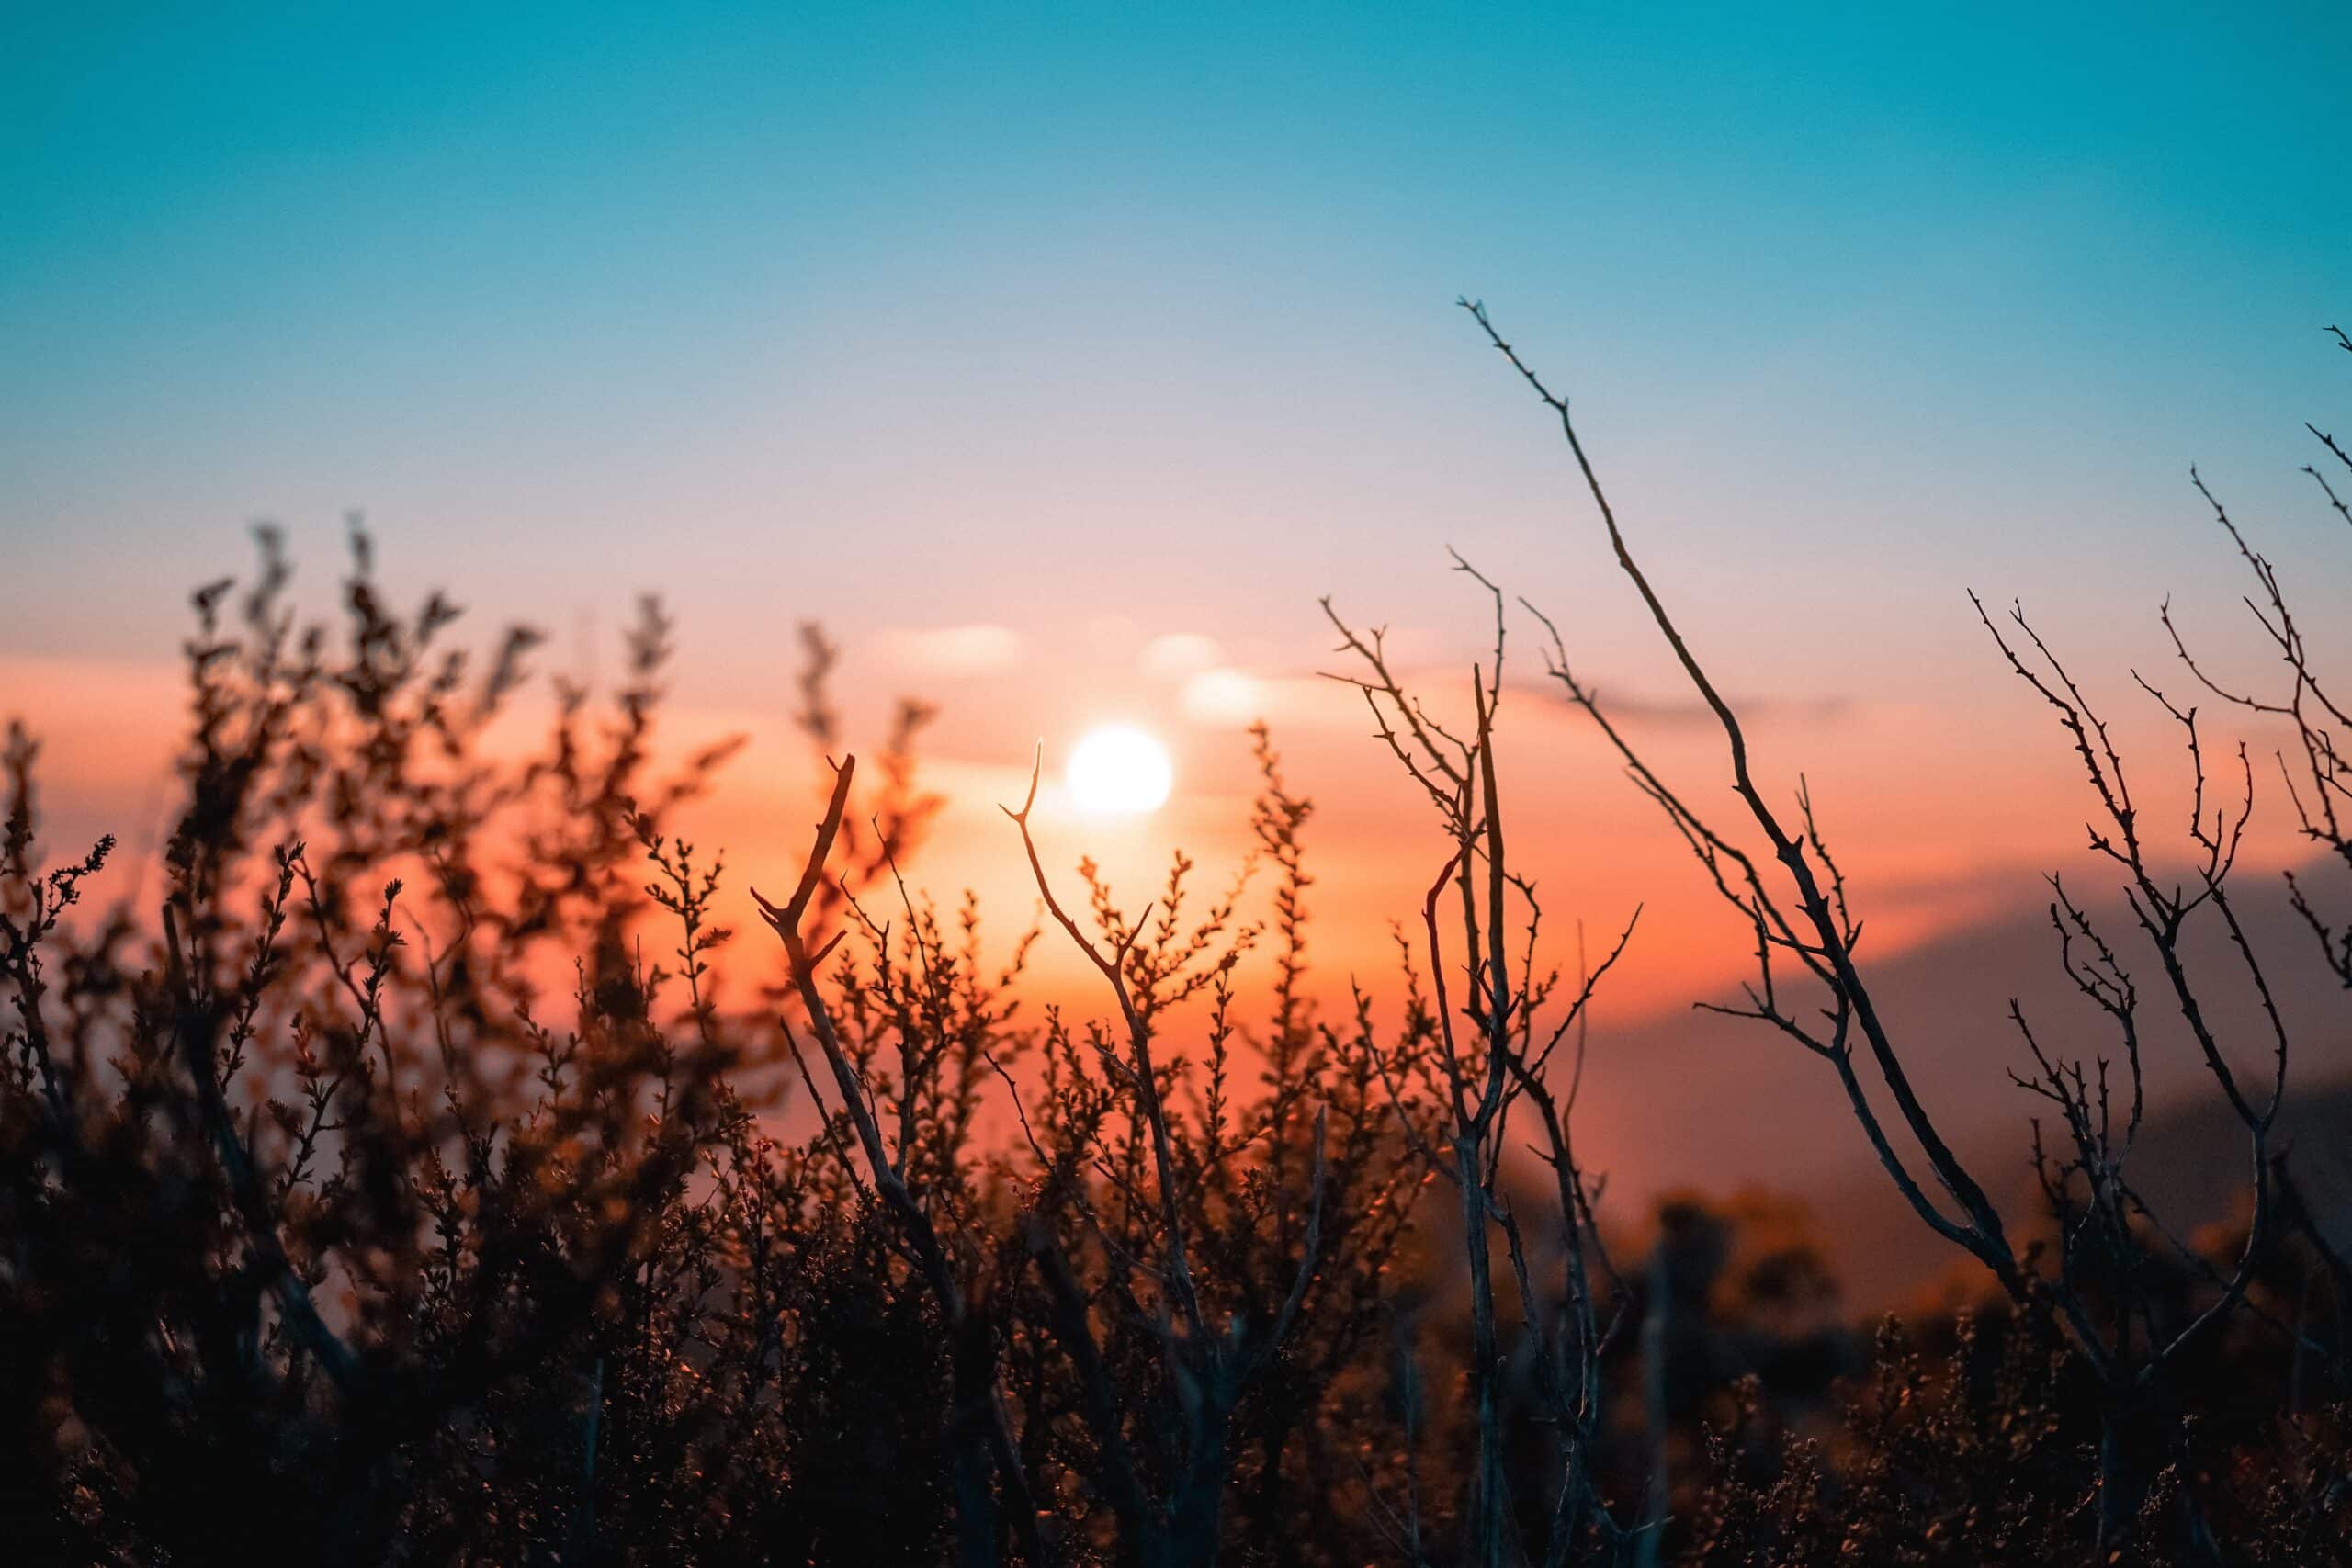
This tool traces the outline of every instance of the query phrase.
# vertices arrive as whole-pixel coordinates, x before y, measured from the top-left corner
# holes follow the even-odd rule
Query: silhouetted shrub
[[[1860,1128],[1922,1220],[1984,1267],[1973,1310],[1857,1333],[1800,1218],[1763,1196],[1669,1199],[1644,1228],[1601,1213],[1572,1135],[1587,1004],[1634,932],[1572,978],[1547,957],[1535,887],[1512,868],[1496,763],[1508,604],[1482,577],[1497,622],[1461,734],[1443,728],[1328,604],[1385,743],[1435,807],[1443,840],[1425,904],[1399,924],[1398,1007],[1316,1005],[1309,977],[1311,813],[1261,726],[1250,860],[1205,897],[1185,857],[1132,916],[1089,862],[1069,895],[1011,812],[1045,908],[1038,931],[998,943],[970,899],[944,910],[901,872],[936,818],[914,761],[928,707],[901,704],[872,767],[841,755],[796,886],[756,905],[776,942],[736,943],[721,924],[722,863],[675,831],[732,745],[666,763],[657,728],[672,624],[645,601],[614,694],[555,683],[532,744],[531,633],[508,631],[480,664],[454,642],[454,604],[388,606],[361,531],[334,624],[296,616],[280,540],[264,530],[255,580],[197,592],[176,817],[152,887],[103,840],[77,860],[43,859],[33,739],[10,728],[1,846],[0,1530],[25,1562],[1170,1563],[1968,1562],[2341,1559],[2352,1508],[2346,1269],[2269,1140],[2287,1057],[2261,1093],[2214,1069],[2254,1157],[2244,1220],[2189,1244],[2166,1234],[2122,1175],[2138,1116],[2137,994],[2120,960],[2060,886],[2052,912],[2069,975],[2120,1035],[2132,1107],[2120,1126],[2105,1079],[2019,1025],[2064,1137],[2033,1145],[2051,1228],[2020,1243],[1915,1101],[1852,952],[1860,928],[1805,795],[1785,822],[1747,784],[1743,739],[1609,518],[1622,560],[1724,727],[1766,858],[1719,836],[1624,744],[1554,638],[1550,672],[1605,731],[1758,938],[1746,1006],[1839,1073]],[[2196,996],[2177,938],[2191,913],[2222,919],[2262,979],[2227,900],[2235,829],[2199,816],[2200,891],[2164,887],[2149,870],[2105,732],[2062,669],[2016,660],[2076,739],[2171,994]],[[2322,849],[2349,856],[2333,812],[2352,777],[2275,573],[2216,508],[2256,576],[2295,683],[2290,714],[2312,781],[2300,820]],[[1096,1010],[1037,1003],[1027,964],[1036,941],[1071,942],[1102,983]],[[800,721],[820,756],[842,750],[826,682],[836,650],[808,627]],[[1882,1076],[1941,1201],[1883,1135],[1856,1064]],[[2291,879],[2289,895],[2335,965],[2345,933]]]

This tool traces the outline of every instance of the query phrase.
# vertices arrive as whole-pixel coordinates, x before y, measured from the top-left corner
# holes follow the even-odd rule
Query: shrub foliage
[[[644,603],[616,693],[531,682],[527,630],[469,652],[448,598],[395,609],[357,527],[337,617],[302,620],[279,539],[264,530],[254,578],[197,592],[174,825],[153,867],[116,865],[113,840],[54,860],[40,837],[35,741],[11,728],[0,863],[0,1401],[6,1534],[35,1562],[1268,1563],[2321,1562],[2352,1529],[2345,1266],[2272,1139],[2290,1048],[2274,1009],[2260,1076],[2202,1022],[2191,921],[2218,922],[2265,1001],[2274,957],[2247,943],[2233,870],[2254,782],[2174,699],[2197,796],[2185,883],[2163,871],[2104,723],[2030,626],[1985,624],[2077,749],[2099,813],[2090,849],[2128,887],[2134,949],[2052,882],[2061,956],[2109,1035],[2069,1049],[2020,1014],[2043,1223],[2007,1220],[1916,1098],[1855,951],[1861,926],[1807,796],[1783,815],[1748,782],[1747,738],[1637,566],[1567,413],[1477,310],[1477,320],[1560,420],[1630,579],[1725,737],[1742,823],[1719,829],[1630,746],[1551,637],[1548,672],[1602,730],[1756,938],[1749,1015],[1847,1087],[1858,1133],[1925,1224],[1973,1261],[1970,1307],[1854,1329],[1803,1225],[1768,1200],[1678,1200],[1606,1223],[1571,1130],[1587,1005],[1636,931],[1567,974],[1510,853],[1496,761],[1510,605],[1489,583],[1496,637],[1451,728],[1394,671],[1380,638],[1325,607],[1385,748],[1434,810],[1430,893],[1398,918],[1396,977],[1385,995],[1321,991],[1310,968],[1312,815],[1261,725],[1251,855],[1223,877],[1178,856],[1148,906],[1131,911],[1092,866],[1048,868],[1011,811],[1041,897],[1037,930],[1008,936],[905,875],[935,817],[914,761],[926,708],[902,705],[872,764],[830,760],[801,869],[746,936],[720,925],[725,866],[674,826],[729,750],[674,757],[656,734],[671,623]],[[2183,1012],[2250,1149],[2243,1218],[2231,1234],[2177,1241],[2132,1185],[2144,987]],[[2345,730],[2273,569],[2216,502],[2289,686],[2239,693],[2178,652],[2207,700],[2288,728],[2290,798],[2312,845],[2346,862]],[[1038,942],[1072,943],[1099,980],[1093,1006],[1038,1005],[1027,966]],[[825,639],[808,633],[803,722],[819,758],[842,750]],[[2346,927],[2292,877],[2286,894],[2347,987]]]

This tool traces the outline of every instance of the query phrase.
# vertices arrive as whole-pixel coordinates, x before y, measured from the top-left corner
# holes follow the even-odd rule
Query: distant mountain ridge
[[[1959,1255],[1913,1216],[1875,1159],[1830,1069],[1767,1027],[1694,1010],[1596,1031],[1577,1112],[1579,1138],[1594,1168],[1611,1174],[1609,1207],[1631,1221],[1656,1193],[1678,1188],[1774,1190],[1805,1200],[1854,1304],[1885,1305]],[[2021,902],[2018,908],[1874,962],[1864,946],[1864,971],[1919,1094],[1946,1138],[2019,1229],[2030,1229],[2030,1118],[2051,1108],[2017,1089],[2007,1074],[2030,1061],[2007,1012],[2015,995],[2048,1046],[2067,1056],[2119,1055],[2112,1026],[2066,980],[2043,908]],[[2352,1242],[2352,1002],[2317,959],[2311,936],[2282,894],[2245,875],[2240,910],[2292,1038],[2287,1101],[2273,1147],[2291,1149],[2292,1170],[2337,1235]],[[2177,1234],[2224,1217],[2247,1183],[2245,1140],[2188,1035],[2163,975],[2122,909],[2094,901],[2089,909],[2138,981],[2148,1111],[2132,1164],[2134,1178]],[[2214,932],[2200,932],[2187,951],[2210,1021],[2243,1080],[2267,1089],[2270,1070],[2267,1027],[2238,958]],[[1905,1156],[1929,1184],[1867,1061],[1861,1074]]]

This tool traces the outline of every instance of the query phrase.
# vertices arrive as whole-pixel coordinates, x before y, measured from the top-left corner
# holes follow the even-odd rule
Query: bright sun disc
[[[1168,752],[1152,737],[1135,727],[1122,725],[1101,728],[1087,734],[1070,753],[1065,776],[1071,795],[1081,810],[1102,815],[1129,815],[1153,811],[1167,800],[1173,778]]]

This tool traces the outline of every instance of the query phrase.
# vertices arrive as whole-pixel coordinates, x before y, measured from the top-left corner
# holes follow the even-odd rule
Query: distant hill
[[[1595,1169],[1610,1172],[1610,1208],[1630,1220],[1655,1192],[1683,1186],[1720,1191],[1751,1184],[1792,1194],[1810,1203],[1854,1305],[1889,1303],[1958,1255],[1918,1224],[1876,1163],[1827,1066],[1766,1027],[1693,1010],[1596,1031],[1578,1115],[1579,1138]],[[2016,995],[2048,1044],[2087,1056],[2116,1052],[2111,1028],[2066,980],[2031,879],[2019,875],[2020,908],[1869,964],[1864,971],[1899,1041],[1914,1084],[1948,1140],[2020,1222],[2031,1213],[2027,1119],[2048,1108],[2011,1085],[2006,1072],[2028,1059],[2006,1010]],[[2248,875],[2239,901],[2295,1041],[2279,1146],[2293,1146],[2296,1175],[2339,1235],[2352,1241],[2352,1002],[2316,960],[2310,933],[2274,889]],[[2181,1024],[2160,970],[2121,910],[2092,908],[2140,985],[2149,1114],[2134,1160],[2135,1179],[2177,1230],[2222,1218],[2246,1179],[2244,1141]],[[2209,936],[2191,949],[2211,1020],[2232,1061],[2254,1080],[2267,1083],[2267,1030],[2233,954]],[[1900,1127],[1866,1063],[1863,1071],[1891,1130]]]
[[[2177,1235],[2236,1215],[2249,1183],[2245,1131],[2219,1098],[2189,1098],[2150,1110],[2130,1167],[2134,1184]],[[1919,1281],[1949,1267],[1960,1254],[1926,1230],[1895,1194],[1874,1162],[1853,1166],[1848,1189],[1828,1194],[1808,1193],[1851,1306],[1869,1311],[1901,1300]],[[2293,1174],[2333,1241],[2352,1247],[2352,1077],[2322,1084],[2293,1084],[2275,1139],[2278,1147],[2291,1147]],[[2013,1226],[2025,1229],[2041,1201],[2026,1168],[2023,1123],[2013,1140],[1981,1135],[1962,1150],[1980,1173],[2012,1172],[2014,1180],[1991,1187]]]
[[[2148,1119],[2133,1158],[2135,1183],[2153,1205],[2188,1226],[2228,1218],[2248,1181],[2245,1136],[2235,1120],[2217,1099],[2206,1099],[2172,1106]],[[2352,1078],[2324,1084],[2292,1086],[2274,1142],[2291,1150],[2290,1170],[2324,1231],[2339,1245],[2352,1246]]]

